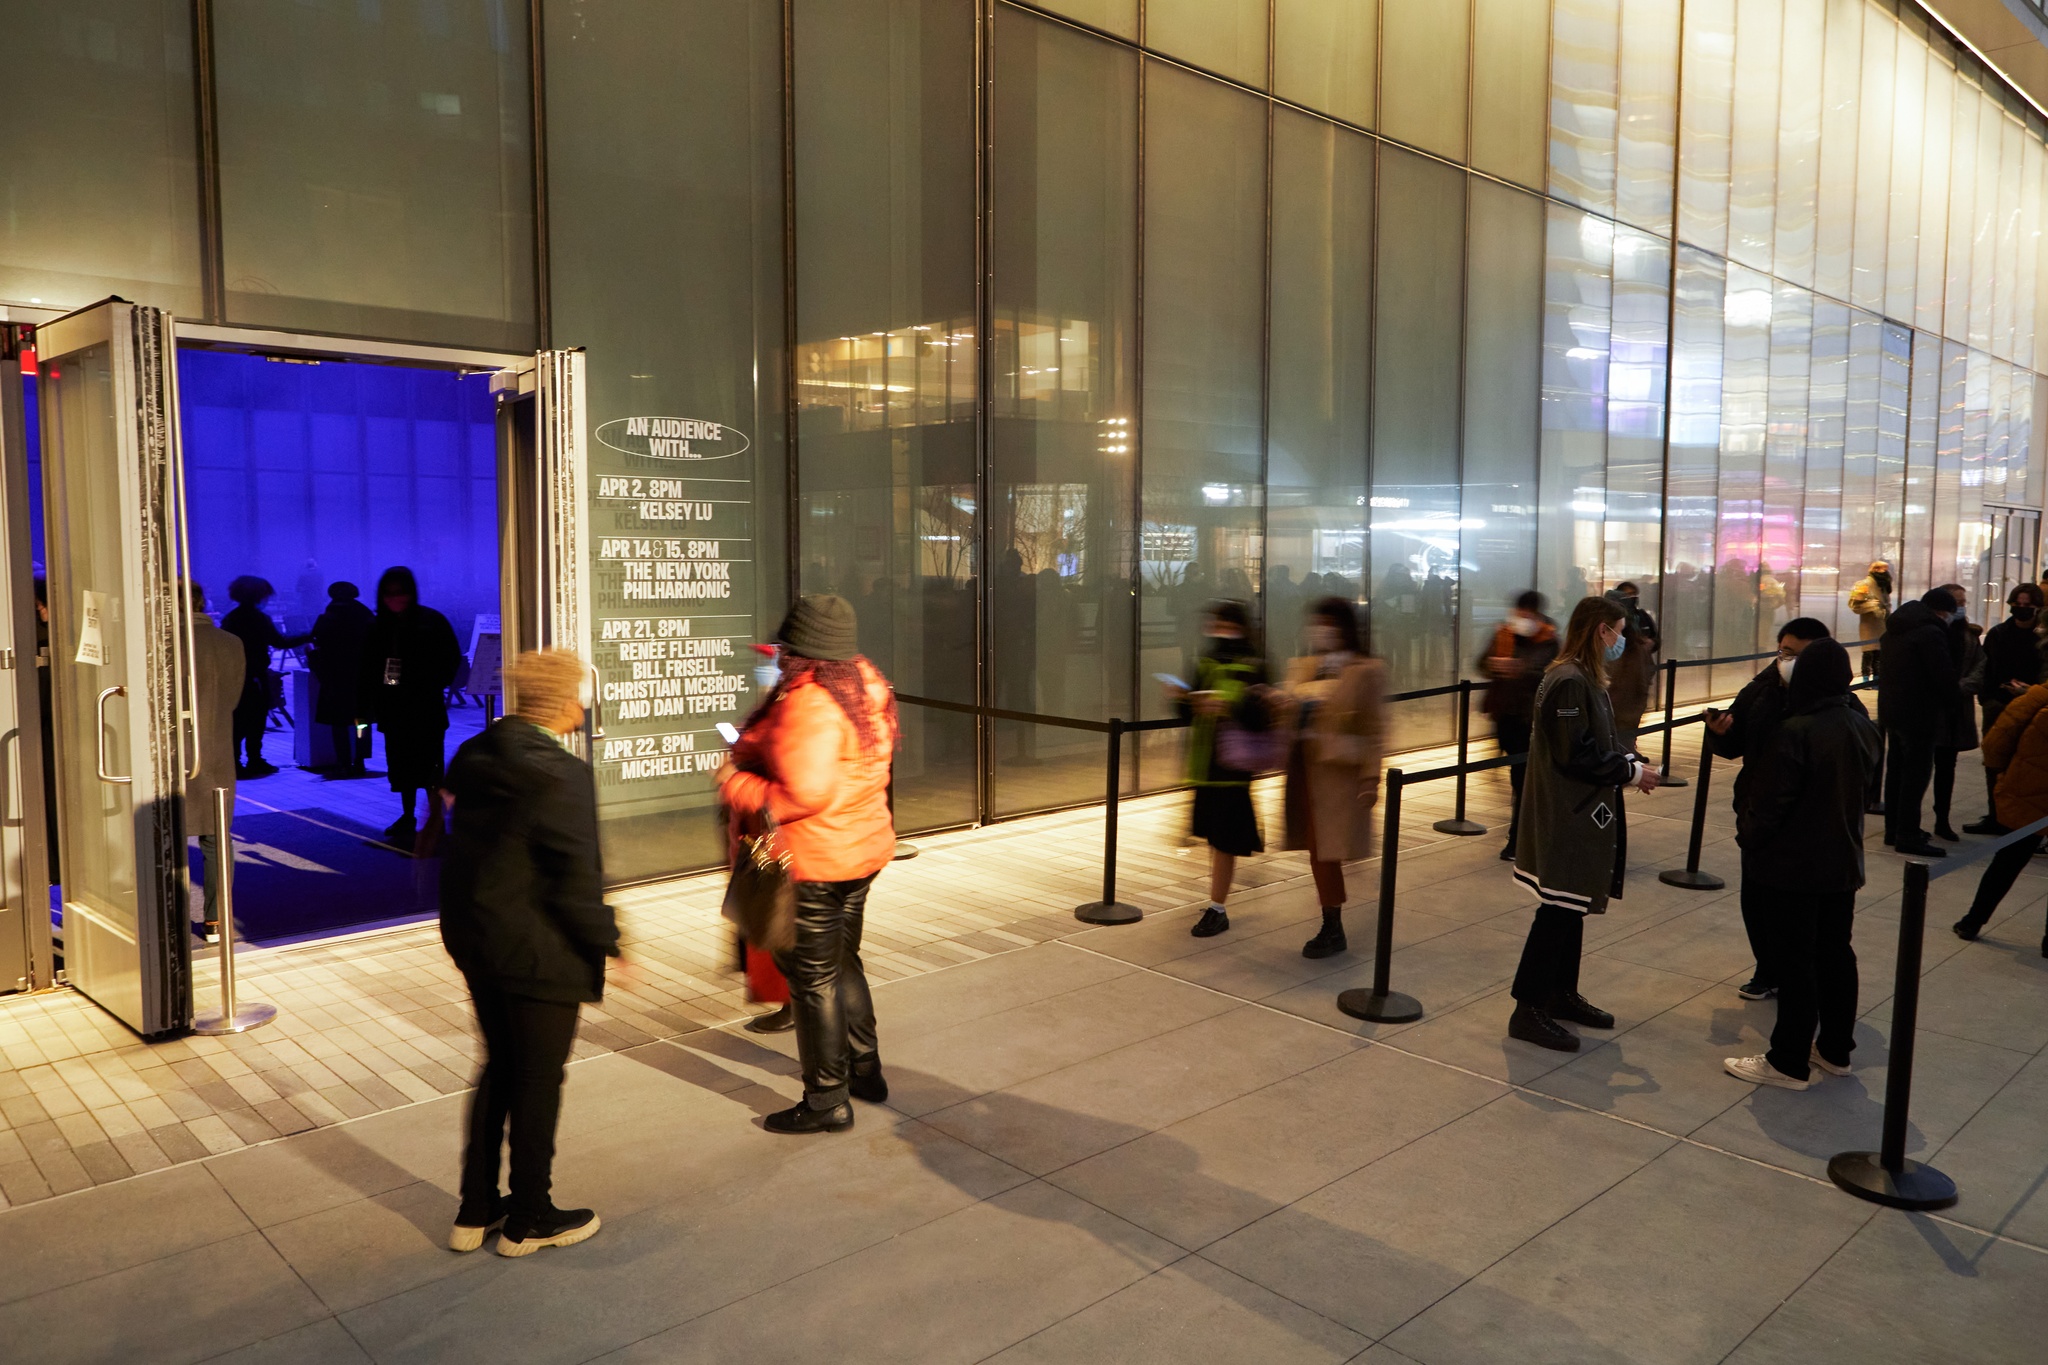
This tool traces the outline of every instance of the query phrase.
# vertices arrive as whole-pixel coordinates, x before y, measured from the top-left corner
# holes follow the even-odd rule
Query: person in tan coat
[[[1308,608],[1308,655],[1291,660],[1283,686],[1294,708],[1296,738],[1289,751],[1285,784],[1285,848],[1306,851],[1322,908],[1322,928],[1302,949],[1304,958],[1319,959],[1348,950],[1341,917],[1346,896],[1342,863],[1373,856],[1371,817],[1378,793],[1385,728],[1386,665],[1368,656],[1353,603],[1335,596],[1318,600]]]
[[[1883,559],[1870,563],[1868,575],[1853,585],[1848,598],[1849,609],[1858,619],[1858,637],[1862,644],[1861,669],[1866,681],[1874,676],[1890,614],[1893,583],[1889,563]]]

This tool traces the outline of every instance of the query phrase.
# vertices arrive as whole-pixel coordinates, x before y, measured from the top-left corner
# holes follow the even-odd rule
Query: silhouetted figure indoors
[[[314,721],[329,727],[334,749],[333,770],[336,776],[354,777],[363,776],[370,749],[370,736],[357,730],[358,696],[366,640],[375,621],[375,614],[359,601],[360,591],[354,583],[339,580],[327,587],[328,604],[313,625],[310,667],[320,687]]]
[[[263,608],[276,593],[267,579],[245,574],[230,582],[229,597],[237,604],[221,621],[220,628],[242,640],[245,656],[244,684],[233,715],[235,754],[239,777],[260,778],[279,771],[263,758],[262,745],[268,713],[281,701],[271,664],[271,650],[296,648],[310,637],[286,635]]]
[[[448,722],[446,696],[464,658],[452,627],[443,614],[420,604],[417,581],[409,567],[388,568],[378,582],[376,615],[365,637],[356,703],[359,720],[377,725],[384,733],[389,784],[403,801],[401,814],[384,833],[389,840],[408,843],[419,830],[418,797],[423,790],[432,794],[425,817],[429,828],[438,828],[442,812],[437,789],[442,785]]]

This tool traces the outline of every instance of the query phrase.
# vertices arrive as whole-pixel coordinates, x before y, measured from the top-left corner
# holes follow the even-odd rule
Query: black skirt
[[[1247,856],[1263,852],[1264,847],[1248,783],[1195,787],[1191,832],[1219,852],[1235,856]]]
[[[445,729],[432,726],[409,726],[400,728],[384,725],[386,766],[392,791],[403,793],[413,790],[441,786],[445,773]]]

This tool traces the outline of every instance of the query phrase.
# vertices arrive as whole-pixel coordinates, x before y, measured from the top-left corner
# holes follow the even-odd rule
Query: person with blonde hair
[[[1610,598],[1586,597],[1573,608],[1558,656],[1548,667],[1536,692],[1514,877],[1539,900],[1511,992],[1516,1005],[1509,1022],[1509,1037],[1557,1051],[1578,1051],[1581,1040],[1559,1021],[1600,1029],[1613,1028],[1614,1016],[1587,1001],[1578,988],[1585,915],[1603,913],[1610,897],[1620,897],[1627,852],[1621,788],[1631,785],[1646,793],[1658,786],[1658,774],[1617,728],[1608,690],[1607,667],[1627,649],[1625,608]]]
[[[587,664],[570,650],[522,652],[506,672],[511,712],[460,747],[446,775],[454,806],[442,865],[440,923],[444,943],[469,986],[485,1056],[470,1100],[459,1209],[450,1238],[451,1250],[476,1251],[492,1228],[503,1226],[497,1250],[508,1257],[579,1242],[597,1233],[601,1222],[591,1209],[557,1209],[551,1198],[551,1167],[563,1076],[582,1004],[602,999],[606,958],[619,956],[619,930],[605,899],[591,767],[561,743],[583,727]],[[509,1201],[498,1192],[499,1153],[510,1129]]]

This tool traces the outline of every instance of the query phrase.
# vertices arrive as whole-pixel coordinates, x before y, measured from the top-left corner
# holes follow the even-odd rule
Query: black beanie
[[[825,661],[846,661],[859,654],[856,613],[846,598],[831,594],[803,596],[792,606],[777,632],[777,638],[792,654]]]

